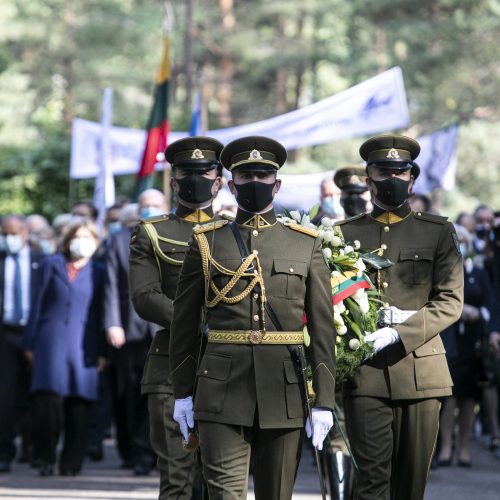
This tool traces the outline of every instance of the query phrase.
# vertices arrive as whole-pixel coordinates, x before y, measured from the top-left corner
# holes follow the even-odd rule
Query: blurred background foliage
[[[460,123],[457,186],[452,193],[433,193],[443,213],[454,216],[458,211],[472,209],[480,200],[500,209],[496,194],[499,185],[500,65],[500,0],[319,0],[178,0],[171,3],[173,10],[171,99],[169,113],[173,131],[187,129],[194,91],[202,80],[210,128],[231,126],[268,118],[330,96],[396,65],[402,67],[411,117],[411,128],[404,132],[417,137],[454,122]],[[68,182],[71,120],[76,116],[98,121],[103,88],[114,88],[113,123],[122,126],[144,128],[150,110],[155,70],[160,58],[164,1],[155,0],[2,0],[0,7],[0,212],[39,212],[51,217],[66,210],[76,198],[92,197],[92,181]],[[357,151],[361,138],[301,150],[293,154],[287,169],[288,173],[326,170],[360,160]],[[134,183],[133,176],[116,177],[117,194],[131,194]]]

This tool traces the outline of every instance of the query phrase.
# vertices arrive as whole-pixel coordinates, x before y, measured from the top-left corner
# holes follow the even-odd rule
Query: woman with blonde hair
[[[34,291],[32,307],[24,339],[24,346],[27,356],[33,363],[32,385],[34,408],[34,434],[35,456],[40,464],[39,472],[41,476],[53,475],[56,458],[56,449],[60,433],[64,430],[64,444],[59,460],[59,471],[61,475],[76,475],[80,470],[84,459],[88,408],[90,402],[97,398],[97,373],[103,366],[105,345],[102,324],[102,294],[104,273],[102,266],[93,256],[100,244],[96,226],[87,219],[79,219],[68,226],[63,236],[60,252],[45,258],[40,267],[40,278]]]

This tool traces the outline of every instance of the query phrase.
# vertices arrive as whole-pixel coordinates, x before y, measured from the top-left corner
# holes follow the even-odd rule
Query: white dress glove
[[[322,450],[324,440],[330,430],[333,426],[333,414],[331,410],[316,408],[312,408],[311,412],[312,416],[312,428],[308,417],[306,420],[305,428],[307,437],[312,439],[313,446],[319,450]]]
[[[373,342],[374,353],[377,353],[386,347],[399,341],[400,339],[398,332],[394,329],[390,327],[384,327],[364,337],[367,342]]]
[[[181,432],[185,441],[188,441],[189,433],[189,429],[194,428],[194,423],[193,400],[191,395],[187,397],[182,399],[176,399],[174,404],[174,408],[173,419],[178,423]]]

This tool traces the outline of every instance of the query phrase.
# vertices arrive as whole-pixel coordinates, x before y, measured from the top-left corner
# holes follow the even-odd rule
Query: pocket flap
[[[415,249],[407,249],[401,250],[400,255],[400,260],[402,261],[409,260],[414,261],[429,260],[433,260],[433,250],[429,248],[419,248]]]
[[[415,350],[414,353],[415,357],[422,357],[435,355],[447,353],[440,337],[436,336]]]
[[[299,383],[299,378],[298,376],[296,367],[292,360],[285,360],[284,363],[284,369],[287,383]]]
[[[166,254],[171,254],[180,253],[185,254],[187,251],[188,249],[189,248],[181,245],[177,245],[170,243],[164,242],[160,240],[159,241],[159,246],[162,252]]]
[[[231,364],[231,357],[227,356],[218,355],[212,354],[207,354],[203,359],[201,366],[198,371],[198,376],[203,377],[211,378],[217,380],[226,380],[229,376]]]
[[[295,261],[287,259],[274,259],[274,269],[275,273],[283,273],[292,275],[307,276],[307,263],[300,261]]]

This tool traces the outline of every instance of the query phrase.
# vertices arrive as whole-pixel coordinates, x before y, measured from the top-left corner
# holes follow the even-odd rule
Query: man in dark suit
[[[110,347],[110,376],[114,415],[117,432],[118,448],[124,467],[133,467],[136,475],[147,475],[155,463],[155,456],[150,444],[148,419],[147,402],[141,395],[140,383],[145,360],[149,349],[154,329],[153,325],[139,317],[133,308],[128,289],[129,261],[129,244],[132,228],[126,227],[109,238],[106,260],[105,313],[106,338]],[[162,192],[152,193],[153,198],[158,198],[158,203],[164,206],[164,198]]]
[[[24,218],[17,215],[6,215],[2,221],[2,249],[0,253],[0,414],[0,472],[9,472],[11,463],[16,453],[14,442],[16,431],[20,431],[23,436],[23,454],[25,458],[29,450],[29,429],[30,399],[29,395],[30,369],[28,361],[25,359],[21,345],[22,337],[29,314],[31,302],[31,295],[37,276],[38,265],[41,255],[31,251],[28,244],[28,232]]]

